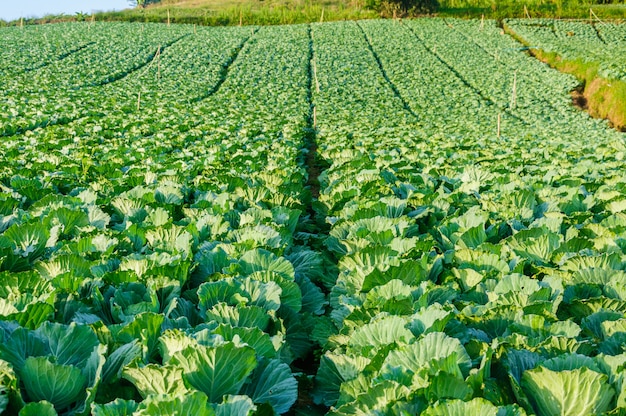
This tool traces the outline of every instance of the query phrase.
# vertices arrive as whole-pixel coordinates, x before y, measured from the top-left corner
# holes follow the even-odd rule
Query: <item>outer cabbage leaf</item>
[[[385,360],[383,364],[382,372],[394,372],[393,369],[398,367],[407,371],[411,371],[415,372],[420,368],[428,365],[430,361],[447,357],[452,354],[456,354],[456,360],[458,365],[464,376],[467,376],[472,366],[471,360],[467,352],[458,339],[450,337],[443,333],[439,332],[434,332],[428,334],[423,338],[412,344],[404,346],[396,350],[391,351]]]
[[[144,399],[151,395],[184,395],[189,391],[184,383],[179,382],[183,377],[183,369],[170,365],[160,366],[155,364],[152,364],[142,367],[135,365],[128,366],[123,369],[122,377],[132,383],[137,389]]]
[[[371,387],[364,393],[358,396],[355,401],[342,405],[337,409],[329,412],[329,415],[364,415],[368,414],[379,415],[387,414],[395,403],[399,401],[406,401],[410,394],[410,389],[395,382],[389,380],[385,380]]]
[[[105,404],[92,404],[92,416],[132,416],[136,409],[137,409],[138,405],[135,401],[131,400],[117,399],[113,401]]]
[[[535,369],[526,371],[523,375],[521,384],[522,388],[531,402],[538,416],[565,415],[577,415],[581,416],[593,414],[599,414],[606,411],[610,408],[615,392],[613,388],[608,382],[607,376],[585,368],[562,371],[553,371],[541,366]]]
[[[521,408],[514,405],[502,407],[498,407],[483,398],[475,398],[467,402],[460,400],[453,400],[438,402],[433,406],[425,410],[422,414],[424,416],[465,416],[469,415],[492,416],[525,416],[526,412]]]
[[[407,321],[401,317],[395,316],[386,316],[372,322],[355,330],[350,339],[350,347],[361,354],[366,354],[366,351],[370,351],[392,343],[407,344],[413,338],[413,334],[406,327]]]
[[[445,308],[439,304],[435,303],[425,308],[421,308],[420,310],[411,316],[412,320],[408,325],[408,327],[416,337],[424,333],[435,332],[435,331],[439,332],[443,331],[447,323],[454,318],[454,312]]]
[[[85,399],[88,381],[79,368],[68,365],[63,365],[51,363],[46,357],[28,357],[20,372],[26,393],[31,400],[38,401],[44,400],[53,404],[55,408],[61,411],[67,409],[74,403]]]
[[[109,384],[118,381],[122,374],[122,371],[125,366],[134,360],[142,358],[142,347],[139,341],[135,340],[121,346],[109,355],[104,365],[102,373],[102,384]]]
[[[238,347],[231,343],[226,343],[220,346],[212,347],[199,346],[193,347],[188,347],[174,354],[169,362],[182,368],[184,373],[183,378],[191,386],[207,394],[211,402],[221,402],[224,395],[233,394],[238,394],[242,386],[257,365],[255,351],[250,346]]]
[[[230,395],[225,397],[223,402],[216,406],[215,405],[216,416],[250,416],[257,408],[249,397],[244,395]]]
[[[282,290],[279,285],[274,282],[263,283],[258,281],[247,278],[241,279],[224,279],[214,282],[208,282],[201,285],[198,289],[199,306],[202,311],[206,311],[221,302],[233,306],[250,304],[261,307],[267,310],[279,310],[281,303],[280,297]]]
[[[277,353],[276,349],[269,335],[258,328],[237,327],[233,327],[229,325],[222,324],[215,329],[213,333],[220,335],[227,341],[234,341],[236,337],[242,342],[248,345],[254,349],[257,355],[267,358],[272,358],[276,357]]]
[[[442,372],[438,372],[435,376],[430,379],[430,385],[428,386],[426,394],[430,402],[443,399],[458,399],[465,400],[470,398],[474,392],[472,388],[462,379],[448,373]]]
[[[28,397],[35,400],[46,400],[52,403],[58,411],[82,412],[89,406],[95,395],[96,388],[100,380],[102,368],[105,360],[104,355],[105,347],[99,343],[97,336],[90,327],[73,324],[68,326],[54,323],[45,323],[33,332],[18,327],[10,334],[8,341],[0,343],[0,357],[10,362],[21,379]]]
[[[24,406],[19,412],[19,416],[57,416],[57,413],[53,405],[49,402],[44,400],[45,401],[33,402],[29,403]]]
[[[279,360],[274,359],[265,362],[258,366],[254,372],[249,382],[242,391],[252,398],[255,403],[269,403],[277,414],[281,414],[287,412],[296,401],[298,394],[298,386],[289,366]]]
[[[0,359],[0,414],[3,414],[9,405],[12,396],[19,396],[19,382],[10,364]]]
[[[150,396],[140,403],[136,411],[133,416],[162,416],[183,415],[206,416],[215,416],[215,411],[208,402],[208,397],[202,392],[194,392],[182,395],[158,395]]]
[[[162,326],[165,319],[163,315],[149,312],[145,312],[135,316],[133,320],[123,327],[111,328],[117,342],[128,343],[138,340],[141,342],[144,362],[149,362],[150,356],[154,353],[158,343],[158,339],[161,333]]]
[[[342,382],[355,379],[365,368],[369,364],[369,360],[361,356],[352,357],[345,355],[339,355],[328,352],[321,357],[316,379],[316,387],[313,395],[316,403],[323,404],[330,406],[336,403],[340,396],[339,392]]]
[[[287,280],[294,280],[295,276],[295,271],[293,265],[287,260],[281,257],[279,257],[268,251],[263,249],[257,249],[246,252],[242,255],[239,261],[239,268],[243,275],[249,275],[256,272],[263,271],[272,272]]]

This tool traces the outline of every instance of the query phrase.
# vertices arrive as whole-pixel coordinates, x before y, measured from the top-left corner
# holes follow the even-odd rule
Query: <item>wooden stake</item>
[[[500,138],[501,134],[501,116],[500,112],[497,116],[497,137]]]
[[[170,11],[168,8],[167,13],[167,25],[170,26]]]
[[[240,8],[239,24],[240,28],[242,26],[243,14],[242,8]]]
[[[324,18],[324,8],[322,8],[320,19],[320,23],[322,23]]]
[[[20,20],[20,27],[23,28],[24,26],[23,21],[23,17],[21,17]]]
[[[159,81],[161,77],[160,74],[160,60],[161,46],[159,46],[156,56],[157,60],[157,78]]]
[[[317,77],[316,60],[313,58],[312,62],[313,66],[313,74],[315,82],[316,88],[316,92],[319,93],[320,91],[319,82]]]
[[[597,15],[597,13],[596,15],[590,7],[590,14],[597,19],[600,23],[604,23]]]
[[[510,106],[513,110],[516,106],[516,88],[517,90],[516,83],[516,79],[517,71],[514,72],[514,77],[512,89],[511,104]]]

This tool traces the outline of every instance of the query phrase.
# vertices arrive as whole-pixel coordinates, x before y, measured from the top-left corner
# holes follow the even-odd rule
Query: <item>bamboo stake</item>
[[[594,11],[593,13],[593,11],[590,7],[590,12],[600,23],[604,23],[597,15],[597,13],[596,15]]]
[[[22,28],[24,27],[23,18],[22,16],[20,19],[20,27]]]
[[[317,128],[316,113],[316,108],[317,107],[313,106],[313,128],[315,129]]]
[[[512,89],[511,104],[510,106],[513,110],[516,106],[516,95],[517,87],[516,85],[517,71],[514,72],[514,77]]]
[[[196,24],[194,24],[194,34],[197,34],[196,28]]]
[[[168,8],[167,13],[167,25],[169,28],[170,24],[170,11]]]
[[[320,23],[322,23],[324,18],[324,10],[326,9],[322,8],[320,19]]]
[[[500,138],[501,136],[501,116],[500,112],[497,116],[497,137]]]
[[[481,19],[480,30],[482,31],[484,27],[484,14],[481,15]]]
[[[156,56],[157,60],[157,78],[159,81],[161,77],[160,72],[160,62],[161,46],[159,46]]]
[[[525,4],[524,6],[524,11],[526,18],[530,19],[531,18],[530,16],[527,8]]]
[[[157,61],[158,59],[158,65],[160,62],[160,58],[161,46],[159,46],[153,58],[150,62],[144,69],[144,71],[138,76],[140,77],[147,73],[153,65],[156,59]],[[160,71],[159,74],[160,76]]]
[[[137,106],[137,111],[140,111],[141,101],[141,92],[138,93]]]
[[[242,26],[243,14],[242,8],[240,8],[239,24],[240,28]]]

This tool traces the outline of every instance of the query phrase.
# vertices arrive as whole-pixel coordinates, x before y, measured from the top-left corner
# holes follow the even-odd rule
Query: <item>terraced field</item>
[[[580,21],[562,21],[547,19],[526,19],[507,22],[518,35],[544,51],[557,53],[566,59],[587,61],[600,63],[600,75],[606,78],[615,80],[620,79],[626,81],[626,63],[623,57],[626,52],[626,29],[623,24],[599,21],[592,24]]]
[[[380,20],[269,27],[202,28],[193,26],[85,23],[0,29],[5,48],[0,49],[0,287],[0,414],[41,415],[263,415],[267,414],[398,415],[555,415],[623,414],[626,410],[626,218],[625,135],[572,106],[570,93],[578,81],[538,62],[493,22],[421,19],[408,21]]]

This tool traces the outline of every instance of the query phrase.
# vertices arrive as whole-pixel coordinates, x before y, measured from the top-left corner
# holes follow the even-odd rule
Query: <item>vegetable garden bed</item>
[[[408,21],[379,20],[271,27],[198,28],[193,26],[90,23],[0,28],[0,37],[13,47],[0,49],[0,136],[0,413],[27,415],[158,415],[187,414],[210,415],[295,414],[554,415],[623,414],[626,410],[626,245],[625,136],[571,105],[569,92],[578,82],[533,59],[492,21],[421,19]]]

